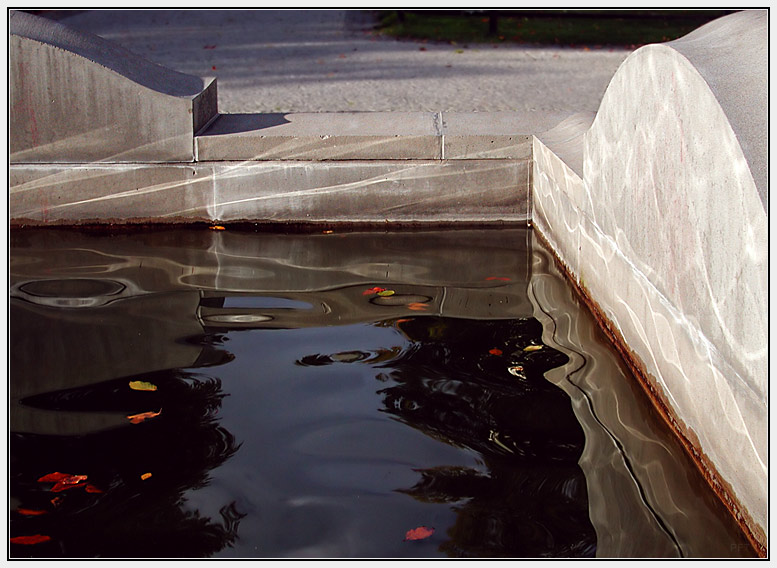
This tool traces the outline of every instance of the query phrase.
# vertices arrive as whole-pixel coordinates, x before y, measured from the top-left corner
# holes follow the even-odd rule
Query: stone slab
[[[531,135],[548,129],[562,120],[567,115],[554,113],[494,112],[471,113],[450,112],[346,112],[340,113],[308,113],[224,114],[196,138],[198,159],[203,161],[322,160],[349,160],[440,159],[459,160],[500,159],[528,160],[531,156]]]
[[[462,160],[458,161],[273,162],[213,164],[215,184],[214,217],[226,221],[259,219],[271,221],[411,222],[492,221],[524,221],[528,219],[528,185],[529,165],[527,161]]]
[[[28,224],[32,225],[145,222],[206,221],[212,196],[212,183],[209,170],[190,165],[107,164],[74,165],[70,164],[50,164],[46,165],[12,165],[9,169],[9,216],[12,224]]]
[[[393,161],[295,162],[289,161],[243,162],[201,162],[193,164],[163,164],[14,165],[10,167],[9,215],[11,223],[35,225],[59,224],[222,221],[269,222],[458,222],[527,221],[529,214],[529,161],[492,160],[430,161]]]
[[[567,114],[534,112],[442,112],[443,155],[445,159],[527,159],[531,157],[531,135],[548,129],[564,118]]]
[[[396,113],[365,112],[361,113],[312,113],[230,114],[220,115],[212,125],[196,138],[198,160],[205,161],[228,160],[309,160],[440,159],[442,155],[439,122],[439,113],[416,112]]]

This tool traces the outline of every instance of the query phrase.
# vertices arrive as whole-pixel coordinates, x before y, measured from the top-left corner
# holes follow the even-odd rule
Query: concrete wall
[[[216,79],[205,80],[161,67],[99,37],[72,30],[60,24],[21,12],[12,11],[9,16],[10,158],[11,163],[40,162],[137,162],[192,161],[194,157],[193,135],[217,115]]]
[[[677,41],[640,48],[629,57],[613,77],[590,129],[578,136],[576,149],[562,146],[556,129],[534,141],[533,222],[626,349],[676,426],[757,541],[765,546],[768,527],[768,339],[766,135],[767,123],[767,16],[765,11],[739,12],[710,24]]]

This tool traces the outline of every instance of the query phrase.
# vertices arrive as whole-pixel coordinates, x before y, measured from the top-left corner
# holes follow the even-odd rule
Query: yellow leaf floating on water
[[[143,381],[130,381],[129,384],[130,388],[134,390],[147,391],[157,391],[157,386],[151,383]]]
[[[394,295],[396,293],[392,290],[390,290],[386,289],[388,290],[384,290],[377,292],[378,296],[385,297]]]
[[[525,352],[531,352],[540,350],[544,347],[541,345],[529,345],[522,350]]]

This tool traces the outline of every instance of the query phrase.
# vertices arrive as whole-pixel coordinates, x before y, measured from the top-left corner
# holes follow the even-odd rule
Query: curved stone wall
[[[216,79],[205,80],[168,69],[150,62],[108,41],[23,12],[11,11],[9,17],[10,162],[15,163],[46,162],[84,163],[97,162],[135,162],[194,161],[194,134],[217,115]]]
[[[613,77],[594,120],[582,141],[582,179],[539,141],[534,142],[534,222],[631,355],[718,488],[761,545],[766,546],[768,478],[768,236],[766,170],[767,99],[765,95],[767,19],[765,11],[739,12],[710,24],[675,42],[646,46],[632,53]]]

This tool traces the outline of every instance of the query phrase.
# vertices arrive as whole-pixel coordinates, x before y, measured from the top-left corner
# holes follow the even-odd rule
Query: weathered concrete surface
[[[12,163],[37,162],[134,162],[193,161],[193,137],[217,112],[216,79],[205,80],[161,67],[99,37],[75,31],[55,22],[13,10],[9,15],[10,159]]]
[[[526,221],[529,215],[529,162],[513,160],[417,160],[397,161],[356,161],[201,162],[190,164],[162,164],[16,165],[10,168],[9,210],[12,224],[43,225],[58,224],[172,222],[288,222],[325,221],[381,223],[385,222]]]
[[[627,346],[671,412],[677,427],[692,444],[757,541],[766,547],[768,478],[768,298],[767,277],[768,247],[764,189],[755,182],[764,168],[762,147],[766,129],[761,82],[767,71],[764,45],[767,20],[764,12],[736,13],[695,32],[689,40],[645,47],[632,54],[613,77],[592,126],[583,139],[582,178],[538,139],[534,140],[533,223]],[[721,77],[736,66],[740,83],[754,82],[742,90],[739,104],[755,113],[747,125],[739,121],[741,111],[730,116],[706,77]],[[730,33],[736,33],[738,49],[731,49]],[[694,45],[682,54],[674,45]],[[702,62],[704,74],[694,66],[697,58]],[[719,44],[726,56],[717,59]]]

